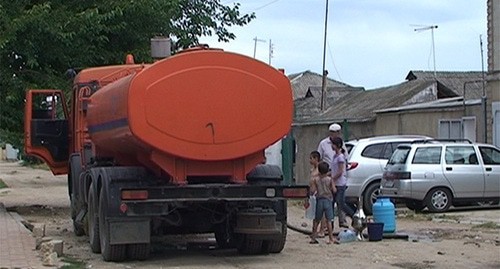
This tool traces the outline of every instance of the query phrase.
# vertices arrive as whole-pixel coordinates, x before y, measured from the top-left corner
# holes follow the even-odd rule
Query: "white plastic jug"
[[[348,229],[343,229],[345,230],[340,231],[338,235],[338,239],[340,243],[344,243],[356,241],[357,237],[356,236],[356,232],[352,230]]]

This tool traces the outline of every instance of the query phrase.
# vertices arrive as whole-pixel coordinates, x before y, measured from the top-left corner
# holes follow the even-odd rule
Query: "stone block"
[[[50,241],[54,239],[51,237],[42,237],[40,238],[36,238],[36,249],[39,250],[40,250],[42,242],[43,243],[45,243]]]
[[[33,229],[32,231],[34,236],[38,238],[41,238],[45,236],[45,224],[41,223],[33,223]]]
[[[61,257],[63,254],[63,248],[64,244],[62,240],[52,240],[51,242],[53,245],[53,251],[56,252],[58,257]]]

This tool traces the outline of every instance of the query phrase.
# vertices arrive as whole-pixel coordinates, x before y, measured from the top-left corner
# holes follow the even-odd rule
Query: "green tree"
[[[80,69],[85,67],[121,63],[127,53],[133,53],[138,62],[150,61],[150,38],[154,36],[169,36],[174,40],[176,49],[185,48],[197,44],[200,36],[217,36],[219,41],[228,41],[236,37],[227,29],[232,26],[244,26],[254,18],[255,14],[240,14],[239,4],[225,5],[219,0],[53,0],[0,0],[0,141],[8,141],[22,149],[23,133],[23,111],[25,90],[31,88],[54,88],[70,90],[71,81],[64,73],[71,68]]]

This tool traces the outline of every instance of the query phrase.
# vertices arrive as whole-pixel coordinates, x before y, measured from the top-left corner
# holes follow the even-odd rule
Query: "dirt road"
[[[69,203],[65,176],[53,177],[49,171],[22,167],[15,163],[0,162],[0,177],[9,187],[0,190],[0,200],[10,211],[17,211],[28,222],[45,223],[47,236],[63,240],[65,257],[84,262],[83,268],[203,268],[207,267],[224,268],[395,268],[500,268],[500,209],[459,212],[452,212],[445,214],[419,214],[397,215],[397,229],[399,233],[408,234],[411,240],[385,239],[379,242],[355,242],[338,245],[326,245],[323,240],[317,245],[308,245],[308,236],[289,229],[286,247],[282,253],[272,255],[250,256],[239,255],[235,250],[221,250],[214,247],[215,242],[211,235],[186,237],[174,236],[166,238],[165,242],[153,244],[151,257],[146,261],[131,261],[119,263],[107,263],[102,261],[100,254],[93,254],[88,245],[86,237],[76,237],[73,233],[69,213]],[[303,209],[296,203],[289,203],[289,221],[292,225],[300,227],[305,223],[310,228],[310,221],[303,219]]]

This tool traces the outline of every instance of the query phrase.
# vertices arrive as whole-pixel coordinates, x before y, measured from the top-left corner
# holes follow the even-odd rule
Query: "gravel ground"
[[[73,234],[67,193],[66,176],[53,176],[49,171],[22,167],[16,163],[0,162],[0,179],[7,184],[8,188],[0,189],[0,200],[10,211],[16,211],[28,222],[45,224],[46,235],[64,241],[64,256],[61,260],[71,259],[84,262],[83,268],[203,268],[207,267],[226,268],[405,268],[413,269],[428,268],[500,268],[500,213],[498,209],[455,211],[444,214],[415,214],[402,211],[397,215],[397,233],[409,235],[409,240],[395,239],[387,239],[377,242],[354,242],[337,245],[327,245],[323,239],[318,245],[310,245],[308,235],[288,229],[287,245],[281,254],[250,256],[240,255],[234,250],[220,250],[215,248],[212,235],[196,236],[174,236],[166,238],[166,242],[153,244],[151,257],[146,262],[130,261],[119,263],[107,263],[102,261],[100,254],[93,254],[90,250],[87,237],[77,237]],[[289,205],[289,224],[302,229],[310,229],[311,222],[304,218],[304,211],[300,201],[291,201]]]

